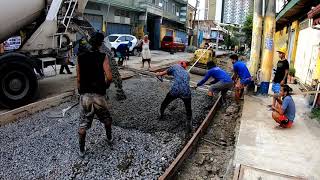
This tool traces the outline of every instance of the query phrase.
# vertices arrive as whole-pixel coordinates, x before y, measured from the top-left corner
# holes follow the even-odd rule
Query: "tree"
[[[251,12],[247,15],[246,20],[244,23],[244,25],[242,29],[242,30],[245,34],[245,42],[250,48],[251,44],[252,36],[253,20],[253,13]]]

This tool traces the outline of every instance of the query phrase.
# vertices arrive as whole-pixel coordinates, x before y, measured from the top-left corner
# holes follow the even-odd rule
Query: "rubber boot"
[[[192,118],[190,117],[188,117],[186,123],[186,133],[189,134],[192,132]]]
[[[121,89],[117,89],[116,98],[118,101],[125,100],[127,98],[123,90]]]
[[[80,157],[84,157],[85,153],[85,142],[86,132],[82,133],[79,133],[79,146],[80,150],[79,153]]]
[[[111,123],[109,124],[105,124],[106,135],[108,144],[112,144],[113,140],[112,133]]]

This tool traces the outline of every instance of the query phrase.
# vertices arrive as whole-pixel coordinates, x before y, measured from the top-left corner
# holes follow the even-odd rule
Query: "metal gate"
[[[131,36],[132,32],[132,28],[131,25],[123,24],[112,23],[108,23],[107,26],[107,35],[114,34],[130,34]]]
[[[182,31],[177,30],[176,33],[176,37],[179,37],[185,45],[186,43],[187,45],[187,33]]]

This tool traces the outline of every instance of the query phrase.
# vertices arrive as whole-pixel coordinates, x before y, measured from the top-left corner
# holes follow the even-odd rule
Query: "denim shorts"
[[[240,81],[241,84],[245,86],[251,84],[252,80],[251,76],[250,78],[242,79]]]

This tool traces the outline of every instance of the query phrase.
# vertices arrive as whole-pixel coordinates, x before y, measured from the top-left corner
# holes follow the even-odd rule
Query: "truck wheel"
[[[31,102],[34,99],[37,92],[38,86],[37,78],[32,67],[22,62],[12,61],[14,62],[7,62],[6,64],[0,65],[0,104],[8,108],[14,108],[19,107]]]

